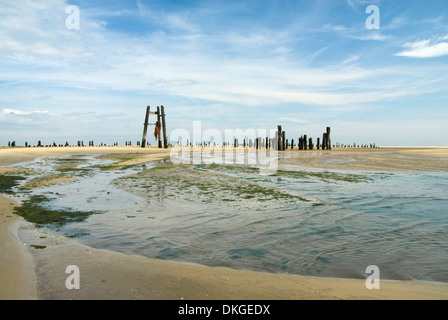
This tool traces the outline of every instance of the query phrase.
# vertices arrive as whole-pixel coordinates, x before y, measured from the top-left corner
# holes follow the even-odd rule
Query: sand
[[[444,171],[448,171],[448,148],[436,147],[390,147],[388,148],[369,149],[355,148],[334,148],[329,152],[320,150],[311,150],[296,152],[297,156],[292,156],[280,161],[280,165],[289,164],[293,164],[306,167],[341,170],[389,171],[435,171],[439,170]]]
[[[381,281],[379,290],[367,290],[364,279],[342,279],[309,277],[285,274],[278,274],[205,266],[154,259],[91,248],[80,244],[75,241],[40,230],[11,213],[16,203],[4,197],[0,197],[0,299],[176,299],[272,300],[323,299],[448,299],[448,284],[418,281]],[[385,148],[381,149],[335,149],[327,153],[311,151],[300,153],[296,160],[292,157],[281,160],[281,164],[292,161],[304,166],[335,169],[374,170],[447,170],[448,148]],[[122,147],[87,147],[81,148],[0,148],[0,167],[19,162],[30,161],[39,156],[59,156],[71,154],[101,154],[119,160],[124,158],[123,165],[139,163],[169,156],[169,150],[152,148]],[[65,272],[68,265],[77,265],[80,271],[80,289],[67,289],[65,283],[68,276]]]
[[[32,254],[27,250],[18,236],[18,228],[21,218],[13,214],[12,209],[18,204],[13,200],[0,196],[0,300],[11,299],[37,299],[36,277]]]

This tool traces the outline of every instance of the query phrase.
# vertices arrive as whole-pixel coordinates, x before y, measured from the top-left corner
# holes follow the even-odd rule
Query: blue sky
[[[172,1],[130,0],[87,1],[63,0],[32,1],[26,0],[0,0],[0,146],[14,140],[18,144],[43,142],[74,143],[79,140],[110,143],[140,140],[146,106],[165,105],[169,132],[180,128],[192,131],[193,121],[202,121],[202,128],[224,129],[270,129],[282,124],[289,139],[305,134],[314,138],[320,136],[327,126],[332,126],[332,143],[375,143],[379,145],[448,145],[448,2],[444,0],[419,1],[311,0]],[[66,7],[74,4],[80,9],[80,29],[66,29]],[[379,8],[380,29],[368,29],[366,8],[373,4]]]

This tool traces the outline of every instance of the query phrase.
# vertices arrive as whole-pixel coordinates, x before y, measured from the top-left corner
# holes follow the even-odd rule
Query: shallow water
[[[403,173],[351,172],[320,170],[311,170],[289,165],[273,176],[262,175],[246,166],[216,166],[199,165],[192,169],[180,169],[178,173],[164,177],[152,169],[153,163],[121,170],[102,170],[97,167],[111,162],[90,156],[76,156],[81,160],[77,167],[86,169],[76,174],[76,181],[60,185],[36,189],[30,194],[44,194],[51,199],[50,205],[54,209],[95,210],[103,213],[91,215],[86,221],[68,224],[53,231],[72,237],[85,244],[95,247],[165,259],[264,271],[348,278],[364,278],[367,265],[378,265],[383,279],[415,279],[448,282],[448,172]],[[38,169],[45,168],[47,174],[55,171],[59,163],[56,158],[42,158],[19,167]]]

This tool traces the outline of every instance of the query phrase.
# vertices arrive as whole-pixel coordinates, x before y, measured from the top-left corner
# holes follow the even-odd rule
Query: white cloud
[[[324,32],[325,31],[333,31],[338,32],[347,31],[348,29],[347,27],[340,25],[325,24],[322,28]]]
[[[34,111],[24,111],[16,109],[13,109],[5,108],[1,110],[0,114],[3,115],[23,115],[42,114],[48,114],[48,111],[42,111],[38,110]]]
[[[433,41],[431,40],[426,40],[418,41],[411,43],[406,43],[402,46],[408,49],[395,54],[395,55],[400,56],[420,58],[427,58],[438,57],[448,55],[448,43],[443,40],[448,40],[448,36],[440,37]]]
[[[355,9],[356,9],[361,6],[365,7],[369,5],[381,5],[381,0],[347,0],[347,4],[351,7]]]
[[[370,32],[366,35],[356,37],[356,39],[363,40],[367,40],[382,41],[391,40],[389,39],[394,38],[390,35],[386,35],[376,32]]]
[[[33,121],[37,118],[40,119],[44,116],[46,118],[52,115],[47,111],[36,110],[32,111],[25,111],[17,109],[5,108],[4,108],[0,110],[0,121],[4,121],[10,124],[15,123],[24,123],[28,122]]]
[[[349,58],[345,59],[342,63],[342,65],[350,64],[351,63],[359,60],[359,56],[357,55],[351,55]]]

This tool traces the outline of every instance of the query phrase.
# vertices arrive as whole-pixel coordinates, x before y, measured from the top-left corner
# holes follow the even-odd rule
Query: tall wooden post
[[[320,147],[319,143],[320,145],[320,139],[318,136],[317,141],[317,147],[318,151]]]
[[[282,149],[283,151],[286,150],[286,138],[285,131],[282,131]]]
[[[146,143],[147,131],[147,130],[149,123],[148,124],[150,111],[150,106],[147,106],[145,118],[143,134],[141,146],[143,148],[145,148]]]
[[[164,148],[168,148],[168,144],[166,132],[166,127],[165,114],[164,107],[162,104],[161,109],[162,124],[163,136],[163,144]]]
[[[307,135],[304,135],[303,138],[303,147],[304,145],[303,149],[306,150],[307,150]]]
[[[162,148],[161,130],[161,117],[160,108],[161,107],[157,106],[157,124],[159,131],[158,129],[159,134],[158,135],[158,148]]]
[[[327,150],[331,150],[331,144],[330,131],[330,127],[327,127],[326,130],[326,136]]]
[[[282,150],[282,128],[279,124],[277,134],[277,150]]]
[[[322,150],[326,150],[327,148],[327,134],[328,133],[324,132],[322,138]]]

